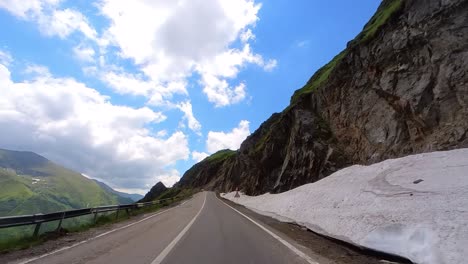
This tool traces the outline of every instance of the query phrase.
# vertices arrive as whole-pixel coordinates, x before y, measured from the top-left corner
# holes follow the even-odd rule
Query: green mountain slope
[[[99,181],[94,179],[94,180],[101,188],[110,193],[115,194],[118,198],[119,204],[130,204],[135,202],[143,198],[143,196],[138,194],[133,194],[121,192],[115,190],[103,182]]]
[[[80,174],[55,164],[41,156],[31,152],[23,152],[4,150],[0,149],[0,216],[19,215],[25,214],[46,213],[63,210],[113,204],[117,204],[120,201],[118,196],[107,191],[102,188],[94,181],[85,177]]]

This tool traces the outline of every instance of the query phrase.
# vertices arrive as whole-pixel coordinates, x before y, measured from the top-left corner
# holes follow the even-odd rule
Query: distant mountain
[[[143,199],[140,200],[140,202],[148,202],[156,199],[168,190],[168,189],[162,182],[158,182],[157,184],[153,186],[149,192],[145,195]]]
[[[120,192],[115,190],[106,184],[100,181],[94,179],[94,180],[99,186],[105,190],[118,196],[119,196],[119,203],[122,204],[126,204],[133,203],[143,198],[145,196],[138,194],[131,194],[123,192]]]
[[[57,211],[113,204],[118,204],[120,200],[119,196],[99,186],[96,182],[85,177],[78,173],[65,168],[54,163],[39,155],[32,152],[13,151],[0,149],[0,216],[19,215],[25,214],[46,213]]]

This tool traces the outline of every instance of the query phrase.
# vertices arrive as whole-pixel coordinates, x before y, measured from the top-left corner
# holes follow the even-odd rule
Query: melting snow
[[[35,184],[39,182],[40,181],[42,180],[36,178],[32,178],[32,184]]]
[[[305,226],[314,231],[358,245],[406,257],[417,263],[428,264],[463,264],[468,258],[468,148],[450,151],[419,154],[397,159],[388,160],[369,166],[361,166],[357,165],[343,169],[320,181],[302,186],[281,194],[266,194],[254,197],[243,195],[239,198],[234,198],[235,192],[222,195],[226,198],[266,215],[274,217],[282,221],[291,221]]]

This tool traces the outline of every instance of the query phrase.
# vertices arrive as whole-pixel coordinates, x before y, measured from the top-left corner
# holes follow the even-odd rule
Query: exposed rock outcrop
[[[151,190],[138,202],[148,202],[152,201],[156,199],[169,189],[161,182],[158,182],[158,183],[151,188]]]
[[[316,181],[343,167],[353,164],[367,164],[415,153],[468,147],[468,0],[384,0],[374,16],[365,27],[362,33],[349,43],[347,48],[313,76],[305,86],[293,95],[290,106],[280,113],[274,114],[256,131],[244,141],[237,153],[215,162],[207,158],[185,173],[178,187],[201,187],[223,191],[230,191],[238,187],[249,194],[285,191],[303,184]]]

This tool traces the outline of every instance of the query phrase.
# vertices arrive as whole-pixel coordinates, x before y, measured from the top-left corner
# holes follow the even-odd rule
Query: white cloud
[[[197,161],[195,162],[199,162],[201,161],[207,157],[209,156],[209,154],[204,152],[193,151],[192,154],[192,160]]]
[[[95,51],[93,48],[86,46],[80,45],[73,47],[73,51],[76,57],[77,58],[82,61],[85,62],[94,62]]]
[[[4,65],[9,66],[10,64],[13,60],[11,56],[8,52],[0,50],[0,63]]]
[[[16,0],[0,0],[0,8],[4,8],[14,15],[20,17],[24,19],[35,17],[44,12],[44,10],[57,5],[62,1],[60,0],[24,0],[20,1]]]
[[[261,6],[252,0],[203,0],[181,1],[120,1],[102,0],[99,5],[102,14],[110,20],[111,24],[104,34],[102,43],[120,48],[120,57],[132,60],[146,76],[151,81],[157,86],[165,87],[174,82],[180,82],[192,76],[194,72],[202,76],[201,81],[209,101],[219,107],[237,103],[245,99],[245,83],[230,85],[227,79],[233,79],[246,64],[256,64],[270,71],[275,65],[270,61],[266,63],[261,55],[252,52],[248,42],[256,37],[251,30],[255,25],[258,19],[257,14]],[[229,47],[239,39],[243,42],[241,49]],[[157,103],[161,102],[160,94],[156,93],[157,97],[151,100]],[[221,93],[221,96],[214,96],[214,93]],[[141,93],[151,97],[147,92]],[[126,89],[125,92],[135,93]]]
[[[157,132],[156,135],[158,137],[166,137],[168,134],[167,130],[161,130]]]
[[[216,107],[221,107],[237,103],[243,100],[246,96],[246,89],[245,84],[242,83],[235,87],[230,87],[226,80],[222,80],[214,76],[204,75],[202,81],[205,86],[203,91],[207,96],[209,101],[215,104]]]
[[[178,81],[176,80],[166,84],[165,86],[160,85],[156,82],[148,79],[141,74],[132,74],[121,72],[110,71],[102,73],[99,77],[102,81],[109,85],[114,91],[120,94],[140,95],[148,98],[148,104],[155,106],[168,105],[172,105],[169,100],[175,94],[189,95],[188,94],[185,81]]]
[[[147,97],[149,104],[157,106],[168,104],[174,94],[187,94],[185,86],[189,79],[196,74],[209,101],[217,107],[221,107],[239,103],[246,98],[246,82],[234,80],[243,67],[250,65],[257,65],[270,72],[277,64],[275,60],[266,60],[251,50],[249,42],[256,39],[252,30],[259,19],[258,14],[261,5],[253,0],[196,0],[186,1],[142,0],[128,1],[100,0],[96,6],[100,11],[99,15],[104,16],[111,23],[98,34],[85,16],[77,10],[62,7],[61,0],[28,0],[22,1],[0,0],[0,6],[19,18],[37,23],[41,32],[47,35],[65,38],[75,32],[80,32],[85,38],[80,42],[97,44],[100,49],[95,51],[84,47],[76,46],[74,52],[77,57],[90,63],[95,55],[99,59],[94,66],[86,65],[82,70],[88,75],[98,76],[111,88],[121,94],[129,94]],[[136,70],[130,73],[115,66],[121,63],[128,65],[128,59],[135,64]],[[115,65],[109,65],[104,61],[107,57]]]
[[[263,65],[264,70],[270,72],[277,67],[278,62],[276,61],[278,60],[272,59],[270,60]]]
[[[152,127],[156,127],[166,118],[162,113],[154,111],[146,107],[134,108],[112,104],[107,97],[79,82],[70,78],[56,78],[39,66],[30,67],[36,77],[20,82],[12,81],[7,65],[0,64],[0,128],[0,146],[5,148],[31,150],[42,154],[59,163],[90,176],[101,178],[120,188],[135,189],[145,189],[147,185],[153,185],[157,177],[169,184],[177,176],[171,168],[178,160],[189,158],[188,139],[182,132],[175,132],[166,138],[153,137]]]
[[[206,141],[206,152],[191,151],[192,159],[198,163],[210,155],[220,150],[226,149],[237,150],[240,146],[243,141],[250,135],[249,122],[245,120],[241,120],[238,126],[234,128],[229,132],[221,132],[209,131]]]
[[[300,48],[304,48],[308,46],[309,46],[310,42],[310,40],[300,40],[302,41],[297,41],[296,44],[297,47]]]
[[[255,36],[250,28],[248,29],[243,32],[242,32],[240,37],[242,42],[246,43],[247,42],[250,40],[254,40],[255,38]]]
[[[8,11],[12,14],[22,19],[36,22],[39,26],[39,28],[44,34],[52,36],[57,36],[61,38],[65,38],[74,32],[80,32],[88,38],[96,40],[97,36],[97,33],[94,28],[90,26],[85,16],[75,10],[67,8],[65,9],[60,9],[61,0],[0,0],[0,8],[6,9]]]
[[[166,187],[171,187],[177,182],[180,180],[180,175],[178,171],[174,169],[169,171],[165,174],[159,176],[157,180],[157,181],[161,181]]]
[[[90,39],[95,39],[97,35],[95,29],[90,26],[86,18],[79,12],[75,10],[67,9],[62,10],[55,10],[49,15],[43,15],[39,18],[39,22],[41,31],[47,34],[52,36],[56,35],[61,38],[65,38],[75,31],[81,32],[85,36]]]
[[[23,72],[23,73],[27,74],[32,77],[30,78],[45,77],[51,77],[51,73],[50,73],[48,68],[40,65],[30,64],[26,66]]]
[[[190,129],[199,135],[201,135],[200,131],[202,126],[199,122],[194,116],[192,109],[192,105],[190,101],[186,101],[177,105],[177,106],[184,114],[184,119],[187,120],[187,124]]]
[[[243,120],[239,123],[238,127],[234,128],[231,132],[216,132],[210,131],[207,138],[206,145],[207,150],[210,154],[220,150],[225,149],[237,150],[240,146],[243,141],[250,135],[249,122],[245,120]]]

